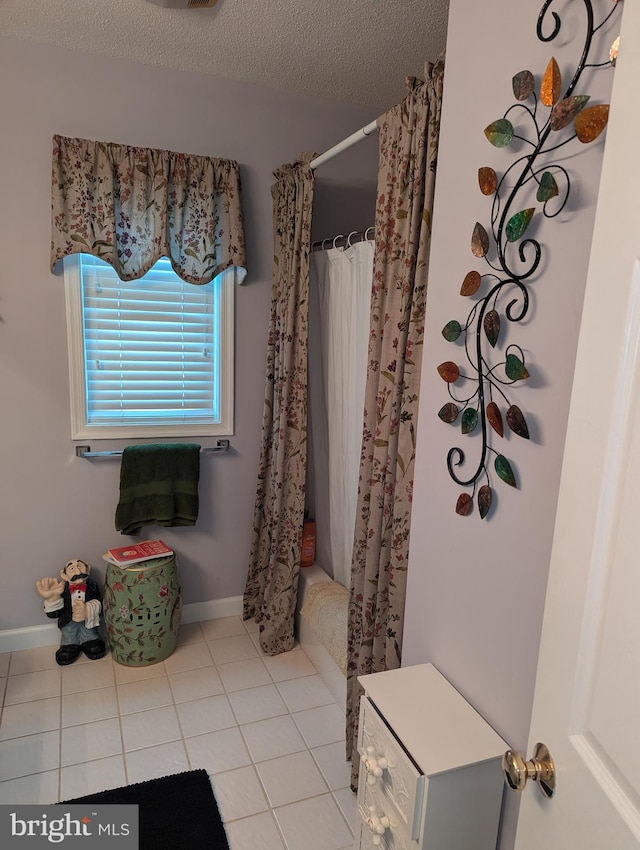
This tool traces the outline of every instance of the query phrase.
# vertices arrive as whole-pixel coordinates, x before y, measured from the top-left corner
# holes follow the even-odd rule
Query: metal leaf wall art
[[[461,487],[473,489],[458,496],[455,509],[460,516],[471,515],[476,504],[481,520],[488,515],[494,500],[493,484],[496,479],[510,487],[519,487],[512,464],[501,448],[506,427],[521,439],[530,439],[526,415],[512,398],[517,384],[530,378],[523,350],[514,342],[501,349],[507,325],[522,322],[529,312],[530,300],[528,286],[543,257],[542,245],[531,235],[527,236],[531,223],[541,216],[551,220],[564,209],[570,194],[570,178],[565,166],[553,161],[566,158],[565,147],[576,140],[587,145],[600,136],[608,121],[609,105],[591,103],[588,93],[574,93],[585,68],[612,68],[618,54],[618,39],[612,44],[607,62],[590,62],[598,33],[617,10],[617,0],[582,0],[586,17],[586,34],[580,59],[563,93],[563,74],[553,55],[539,80],[528,70],[518,71],[511,80],[516,103],[483,130],[489,144],[503,152],[515,139],[526,154],[517,156],[501,175],[488,164],[478,168],[479,192],[492,199],[489,228],[477,221],[471,230],[470,253],[485,264],[482,272],[472,267],[461,282],[460,295],[473,301],[464,324],[453,318],[442,329],[443,338],[464,352],[468,368],[451,359],[436,367],[451,397],[440,409],[438,415],[443,422],[460,429],[461,435],[472,435],[481,429],[480,455],[474,468],[464,475],[465,453],[458,445],[450,449],[446,458],[450,477]],[[555,0],[545,0],[537,20],[537,38],[547,44],[557,37],[563,27],[560,15],[551,9]],[[611,6],[598,25],[595,20],[594,5]],[[522,206],[525,195],[531,201],[533,184],[537,206]]]

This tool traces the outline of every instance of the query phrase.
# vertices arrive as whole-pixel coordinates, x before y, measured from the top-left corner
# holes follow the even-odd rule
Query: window
[[[176,275],[167,257],[161,258],[143,278],[123,283],[110,265],[91,255],[75,254],[64,259],[70,375],[72,438],[95,438],[230,435],[233,431],[233,322],[235,268],[230,268],[205,285],[189,284]]]

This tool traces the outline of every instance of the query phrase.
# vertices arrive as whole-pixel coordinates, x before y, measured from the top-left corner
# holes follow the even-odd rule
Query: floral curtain
[[[314,178],[310,164],[313,154],[304,154],[297,162],[280,167],[275,173],[276,182],[272,188],[273,206],[274,258],[270,328],[268,337],[266,391],[262,430],[262,438],[249,569],[244,596],[244,619],[253,618],[260,626],[260,645],[267,654],[274,655],[292,649],[294,642],[294,624],[304,512],[307,450],[307,368],[310,236]]]
[[[246,267],[243,219],[241,205],[239,166],[235,161],[57,136],[53,137],[52,177],[52,225],[51,268],[64,256],[82,252],[96,256],[112,265],[120,278],[126,281],[140,278],[163,256],[168,256],[176,274],[189,283],[205,284],[229,266]]]
[[[356,789],[358,774],[357,730],[360,692],[357,676],[400,667],[412,494],[416,428],[427,287],[427,277],[444,67],[443,59],[426,67],[426,81],[409,78],[407,97],[378,120],[379,158],[374,267],[367,379],[349,610],[347,725],[347,756],[352,762],[352,787]]]

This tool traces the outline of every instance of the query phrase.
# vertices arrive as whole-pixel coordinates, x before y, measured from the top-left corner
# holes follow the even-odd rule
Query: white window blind
[[[174,272],[167,258],[161,258],[142,279],[122,282],[110,265],[90,255],[76,255],[64,263],[76,267],[71,284],[77,295],[76,317],[71,316],[70,324],[80,324],[81,346],[70,347],[72,361],[82,360],[81,374],[76,361],[72,368],[72,394],[82,391],[82,399],[72,402],[75,436],[103,435],[140,436],[152,435],[156,433],[180,435],[229,433],[232,402],[233,366],[233,269],[224,272],[207,285],[195,285],[182,281]],[[74,387],[74,371],[83,387]]]

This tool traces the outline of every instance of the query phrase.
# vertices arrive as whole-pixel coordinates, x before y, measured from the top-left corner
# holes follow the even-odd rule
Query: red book
[[[117,566],[124,567],[149,560],[166,557],[173,554],[173,550],[160,540],[152,540],[108,550],[103,556],[103,559]]]

